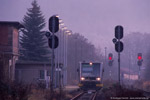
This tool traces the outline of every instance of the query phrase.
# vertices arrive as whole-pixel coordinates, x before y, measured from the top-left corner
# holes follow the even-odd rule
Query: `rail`
[[[97,91],[95,92],[90,93],[86,92],[82,92],[77,95],[70,100],[95,100],[97,95]]]
[[[72,100],[76,100],[86,92],[82,92],[76,95],[76,96],[71,99]]]

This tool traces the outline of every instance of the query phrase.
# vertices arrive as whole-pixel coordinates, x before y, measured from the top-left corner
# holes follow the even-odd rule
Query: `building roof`
[[[17,29],[24,28],[25,28],[23,25],[16,21],[0,21],[0,25],[8,25],[16,27]]]
[[[15,63],[18,64],[50,64],[50,62],[45,62],[33,61],[23,61],[19,60]]]
[[[132,70],[133,69],[125,68],[127,67],[121,67],[120,70],[122,73],[130,74],[128,73],[133,74],[137,74],[137,72]]]

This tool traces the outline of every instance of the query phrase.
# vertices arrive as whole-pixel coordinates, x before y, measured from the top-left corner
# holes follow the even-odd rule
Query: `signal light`
[[[59,40],[57,36],[55,34],[54,37],[54,49],[58,47],[59,44]],[[49,47],[52,48],[52,42],[53,44],[52,37],[53,36],[50,36],[48,40]]]
[[[109,62],[108,63],[109,66],[112,66],[113,62],[113,54],[111,53],[109,53],[108,58]]]
[[[141,60],[143,58],[140,56],[138,56],[138,60]]]
[[[109,57],[109,60],[112,60],[112,57]]]
[[[111,53],[109,53],[108,58],[110,60],[112,60],[113,54]]]
[[[49,28],[50,32],[54,33],[58,32],[59,28],[59,20],[58,16],[54,15],[55,16],[50,17],[49,22]]]
[[[138,57],[137,58],[138,60],[142,60],[142,53],[138,53]]]
[[[143,59],[142,58],[142,53],[138,53],[138,58],[137,56],[138,61],[137,62],[138,66],[142,66]]]
[[[115,44],[115,50],[118,52],[122,52],[123,50],[123,42],[119,41],[118,40]]]
[[[47,31],[46,30],[45,35],[48,39],[51,35],[51,33]]]
[[[123,37],[123,27],[119,25],[115,27],[115,35],[116,39],[122,39]]]

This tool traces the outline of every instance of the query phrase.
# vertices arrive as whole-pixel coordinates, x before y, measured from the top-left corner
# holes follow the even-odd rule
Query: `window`
[[[51,71],[47,70],[47,76],[50,76],[50,72]]]
[[[44,70],[40,70],[40,79],[44,79]]]

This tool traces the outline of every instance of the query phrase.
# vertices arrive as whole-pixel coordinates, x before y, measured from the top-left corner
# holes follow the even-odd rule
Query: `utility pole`
[[[107,47],[103,48],[105,49],[105,64],[103,65],[105,65],[102,70],[102,84],[103,82],[104,71],[104,67],[106,67],[107,66],[106,61],[107,49]]]

